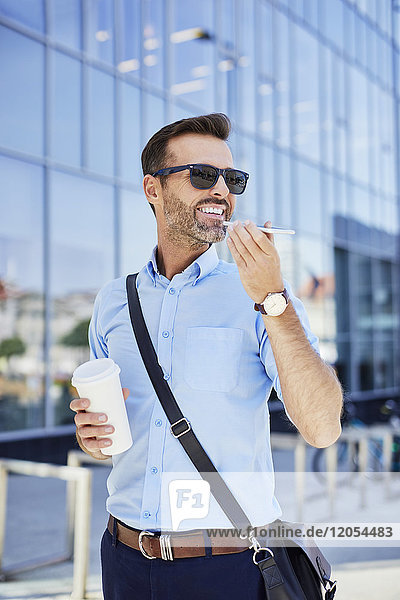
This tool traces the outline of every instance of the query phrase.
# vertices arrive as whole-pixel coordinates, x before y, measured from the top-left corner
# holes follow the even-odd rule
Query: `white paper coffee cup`
[[[110,456],[124,452],[131,447],[132,443],[131,433],[119,376],[120,368],[111,358],[102,358],[86,362],[75,369],[71,382],[78,392],[80,397],[88,398],[91,404],[86,412],[104,413],[109,417],[105,425],[113,425],[115,429],[114,433],[101,436],[112,440],[111,446],[100,449],[103,453]]]

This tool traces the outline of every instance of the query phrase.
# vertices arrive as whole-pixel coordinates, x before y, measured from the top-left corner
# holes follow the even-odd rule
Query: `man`
[[[220,472],[269,473],[273,471],[270,443],[267,399],[273,385],[284,402],[286,413],[308,443],[321,448],[331,444],[340,436],[341,388],[331,368],[321,360],[301,302],[295,298],[282,278],[279,256],[272,235],[261,232],[252,222],[236,223],[228,227],[228,245],[235,264],[219,261],[213,243],[223,241],[227,233],[222,221],[231,219],[237,196],[244,191],[248,175],[234,168],[232,155],[226,142],[231,127],[228,118],[221,113],[182,120],[164,127],[151,138],[142,153],[143,189],[157,220],[158,243],[148,264],[139,273],[137,285],[145,320],[165,376],[180,406],[210,458]],[[103,588],[105,600],[150,599],[258,599],[265,598],[262,579],[245,542],[234,548],[218,548],[218,539],[201,542],[198,554],[172,559],[150,558],[160,552],[161,510],[161,474],[195,471],[178,440],[171,435],[169,425],[143,365],[131,327],[124,277],[106,284],[96,298],[89,334],[91,358],[112,357],[121,368],[121,377],[134,443],[129,451],[113,457],[113,469],[108,480],[107,508],[112,517],[102,539]],[[77,439],[83,451],[98,459],[107,458],[101,451],[111,442],[103,437],[114,429],[105,423],[107,416],[84,412],[90,403],[84,398],[71,401],[71,409],[76,411]],[[281,515],[270,478],[266,488],[261,487],[261,503],[254,490],[232,482],[231,489],[256,527],[269,523]],[[208,525],[232,529],[230,522],[211,498]],[[138,546],[139,532],[151,532],[141,536],[142,548]]]

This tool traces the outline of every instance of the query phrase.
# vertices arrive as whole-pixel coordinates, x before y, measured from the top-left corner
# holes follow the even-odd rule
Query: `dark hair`
[[[142,153],[141,158],[143,175],[151,174],[160,169],[172,166],[167,163],[174,157],[168,147],[169,140],[175,137],[188,133],[194,133],[204,135],[211,135],[222,140],[226,141],[230,135],[231,125],[229,118],[224,113],[213,113],[211,114],[183,119],[167,125],[162,128],[153,135],[147,143]],[[166,178],[161,176],[160,181],[162,186],[165,184]],[[152,204],[151,206],[153,212],[155,212]]]

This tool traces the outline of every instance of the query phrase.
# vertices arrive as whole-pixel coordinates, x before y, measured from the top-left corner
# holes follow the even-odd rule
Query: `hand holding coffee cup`
[[[74,419],[76,426],[78,435],[82,444],[87,451],[89,453],[96,458],[106,458],[110,457],[101,450],[106,449],[112,445],[112,440],[108,436],[116,431],[113,425],[108,424],[108,417],[105,413],[89,412],[90,402],[89,398],[74,398],[70,404],[71,410],[77,413]],[[129,394],[129,388],[121,388],[125,402]]]
[[[128,388],[122,388],[119,377],[120,369],[112,359],[104,358],[86,362],[75,369],[72,379],[72,384],[77,390],[80,396],[70,403],[70,408],[77,413],[75,420],[78,435],[84,449],[96,458],[102,458],[126,451],[132,444],[131,433],[125,405],[125,401],[129,394]]]

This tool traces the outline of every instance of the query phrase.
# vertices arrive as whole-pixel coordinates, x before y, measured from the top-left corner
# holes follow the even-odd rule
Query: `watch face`
[[[272,294],[267,297],[263,304],[265,310],[268,316],[278,316],[283,313],[287,305],[285,297],[281,293]]]

